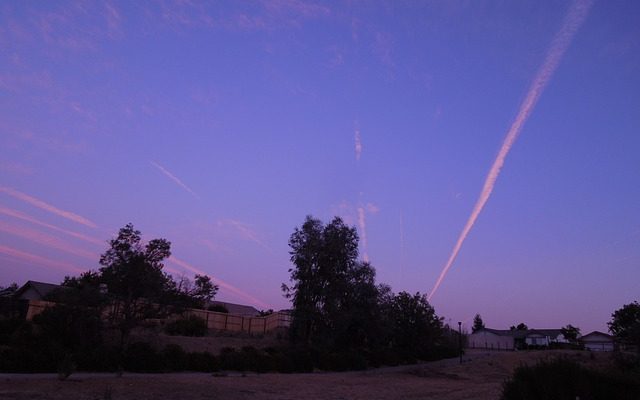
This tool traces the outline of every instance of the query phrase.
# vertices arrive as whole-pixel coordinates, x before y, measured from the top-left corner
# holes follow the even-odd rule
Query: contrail
[[[7,246],[0,245],[0,253],[10,256],[14,258],[33,263],[40,265],[47,265],[56,269],[60,269],[68,271],[72,271],[78,273],[85,271],[71,264],[63,262],[51,260],[46,258],[29,253],[18,250]]]
[[[265,303],[246,293],[232,285],[220,279],[211,276],[212,281],[218,285],[222,288],[226,289],[234,293],[240,297],[250,302],[255,305],[257,305],[264,309],[268,309],[272,308],[269,304]],[[210,275],[205,272],[174,256],[169,257],[169,261],[192,272],[196,274],[203,275]]]
[[[506,157],[518,136],[524,124],[533,110],[540,96],[556,69],[561,59],[571,42],[574,35],[585,19],[593,2],[589,0],[577,1],[573,3],[564,20],[561,28],[553,40],[544,62],[537,73],[513,123],[508,131],[504,141],[486,179],[479,197],[468,220],[459,237],[447,262],[428,296],[429,301],[436,292],[456,258],[467,236],[493,191],[496,181],[503,166]]]
[[[95,260],[99,257],[95,254],[82,249],[77,248],[53,236],[31,229],[17,226],[0,221],[0,231],[16,236],[21,237],[30,241],[80,257],[90,260]]]
[[[0,213],[38,225],[60,232],[81,240],[91,243],[99,245],[104,245],[106,242],[81,234],[77,232],[67,230],[41,221],[29,215],[16,210],[4,207],[0,204]]]
[[[81,216],[71,212],[59,209],[43,201],[11,188],[0,186],[0,191],[5,193],[13,197],[28,203],[34,206],[42,209],[65,218],[80,224],[93,228],[97,227],[95,223]]]
[[[355,151],[356,161],[359,161],[361,156],[362,149],[363,147],[361,141],[361,137],[359,128],[355,128]]]
[[[185,184],[178,178],[166,169],[157,163],[153,161],[150,161],[151,165],[152,165],[158,169],[167,177],[179,186],[191,194],[197,199],[200,200],[200,197],[190,188]]]
[[[365,262],[369,262],[367,247],[368,247],[366,231],[366,218],[365,211],[364,207],[360,206],[357,208],[358,216],[358,224],[359,224],[361,240],[363,245],[363,259]]]

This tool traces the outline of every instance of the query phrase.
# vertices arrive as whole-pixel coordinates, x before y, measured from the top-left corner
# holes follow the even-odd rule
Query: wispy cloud
[[[0,230],[9,234],[20,237],[41,245],[65,252],[83,258],[94,261],[98,259],[98,255],[94,253],[73,246],[53,236],[28,228],[15,225],[0,221]]]
[[[582,1],[578,0],[573,3],[563,22],[561,29],[556,35],[552,43],[545,59],[538,71],[512,125],[508,131],[504,141],[486,179],[479,197],[468,220],[461,233],[446,264],[440,274],[432,290],[428,295],[429,300],[433,297],[456,258],[466,238],[493,191],[497,179],[504,164],[505,159],[524,125],[534,108],[539,98],[555,71],[563,55],[570,44],[577,30],[587,17],[592,1],[588,0]]]
[[[9,187],[0,186],[0,192],[3,192],[11,196],[34,206],[72,221],[92,228],[97,228],[96,224],[86,218],[69,211],[62,210],[39,199],[33,197]]]
[[[263,241],[258,233],[252,228],[247,224],[243,222],[231,219],[224,219],[217,222],[217,227],[222,227],[229,226],[233,228],[243,239],[251,241],[257,244],[267,250],[268,252],[273,253],[272,249]]]
[[[22,175],[32,175],[34,172],[34,168],[24,165],[20,163],[7,161],[0,161],[0,170],[11,173]]]
[[[365,262],[369,262],[368,251],[368,247],[366,229],[366,219],[365,210],[362,206],[357,208],[358,216],[358,221],[360,233],[360,238],[363,248],[363,259]]]
[[[355,153],[356,161],[359,161],[361,156],[362,150],[363,148],[361,140],[361,136],[360,129],[356,127],[354,136],[355,146]]]
[[[196,193],[173,174],[169,171],[159,164],[153,161],[149,162],[159,170],[167,177],[172,181],[199,200],[200,200],[200,198]]]
[[[35,218],[29,215],[16,210],[5,207],[0,204],[0,213],[15,218],[19,219],[60,232],[75,238],[82,240],[86,242],[95,244],[100,245],[104,245],[106,242],[80,233],[68,230],[46,223]]]
[[[249,302],[254,305],[258,306],[263,309],[268,309],[272,308],[270,305],[256,298],[234,286],[218,278],[214,277],[200,269],[193,266],[185,261],[179,259],[172,255],[169,259],[170,262],[191,272],[197,274],[210,276],[213,282],[223,289],[227,290],[232,293]]]
[[[33,263],[39,266],[47,266],[55,269],[80,273],[85,270],[69,263],[53,260],[26,252],[21,251],[8,246],[0,245],[0,253],[27,263]]]

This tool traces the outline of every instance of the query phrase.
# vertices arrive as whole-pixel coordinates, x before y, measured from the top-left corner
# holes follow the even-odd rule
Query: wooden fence
[[[282,329],[289,328],[291,321],[291,316],[287,313],[279,312],[275,312],[266,316],[258,316],[254,317],[204,310],[194,309],[190,309],[183,314],[184,316],[192,315],[197,316],[206,321],[207,329],[212,330],[238,332],[242,332],[250,334],[264,334]],[[39,314],[49,307],[53,306],[56,303],[38,300],[29,300],[25,320],[32,320],[34,316]]]

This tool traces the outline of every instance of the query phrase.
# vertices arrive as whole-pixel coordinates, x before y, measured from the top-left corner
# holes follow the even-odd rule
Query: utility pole
[[[458,322],[459,328],[459,352],[460,364],[462,364],[462,354],[463,356],[462,349],[462,341],[461,326],[462,322],[460,321]]]

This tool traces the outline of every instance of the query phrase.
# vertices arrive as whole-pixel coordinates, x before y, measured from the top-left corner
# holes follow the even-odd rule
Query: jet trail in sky
[[[471,214],[459,237],[447,262],[428,296],[429,301],[435,294],[456,258],[467,236],[493,191],[496,181],[503,166],[506,157],[518,136],[524,124],[533,110],[540,96],[556,69],[561,59],[571,42],[574,35],[587,16],[593,1],[588,0],[584,1],[578,0],[573,3],[563,22],[562,27],[555,37],[544,61],[537,73],[513,123],[508,131],[504,141],[485,181],[483,188]]]
[[[174,256],[169,257],[169,261],[179,266],[196,274],[202,275],[206,275],[210,276],[212,281],[216,284],[222,288],[226,289],[231,292],[248,301],[254,305],[258,305],[264,310],[272,308],[270,305],[265,303],[246,293],[232,285],[220,279],[214,277],[210,274],[208,274],[201,270],[180,259],[179,259]]]
[[[92,228],[96,228],[96,224],[89,220],[81,216],[71,212],[59,209],[43,201],[11,188],[0,186],[0,192],[3,192],[9,195],[32,205],[75,222]]]
[[[366,218],[365,211],[364,207],[360,206],[357,208],[358,218],[358,222],[360,230],[360,237],[363,247],[363,262],[369,262],[368,249],[367,237],[366,230]]]
[[[69,263],[52,260],[39,256],[29,253],[18,250],[7,246],[0,245],[0,253],[20,260],[29,262],[34,263],[37,265],[44,265],[52,267],[56,269],[67,271],[72,271],[78,273],[85,271]]]
[[[4,207],[0,204],[0,213],[38,225],[43,226],[55,231],[64,233],[75,238],[91,243],[99,245],[105,245],[106,241],[99,240],[82,234],[64,229],[58,227],[41,221],[29,215],[16,210]]]
[[[150,161],[151,165],[152,165],[158,169],[167,177],[179,186],[192,195],[197,199],[200,200],[200,197],[190,188],[185,184],[178,178],[162,166],[157,163],[153,161]]]

